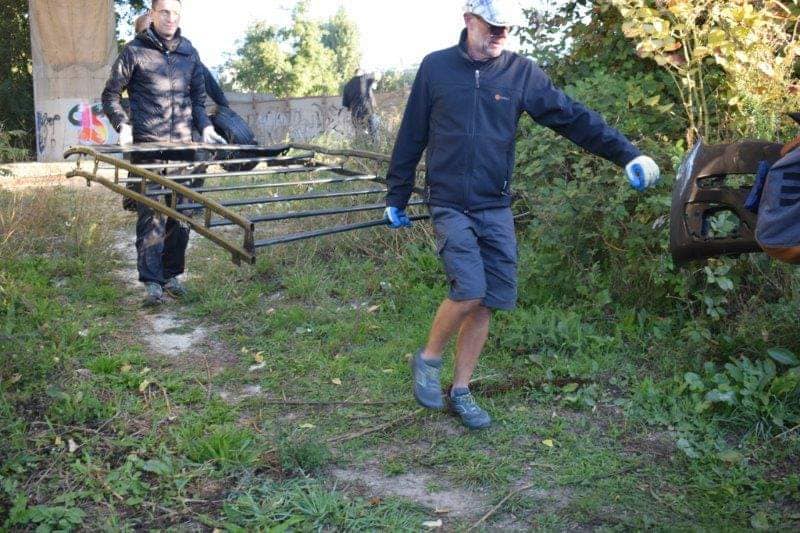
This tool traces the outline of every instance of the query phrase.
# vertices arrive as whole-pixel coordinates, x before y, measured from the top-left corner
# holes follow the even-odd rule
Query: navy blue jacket
[[[555,87],[547,75],[531,60],[509,51],[504,51],[499,57],[481,62],[473,61],[466,52],[466,30],[463,30],[459,45],[427,55],[421,64],[412,88],[395,144],[388,174],[387,206],[405,208],[414,185],[415,169],[426,147],[426,193],[429,204],[467,211],[510,206],[510,185],[515,159],[515,139],[519,118],[524,110],[538,123],[550,128],[587,150],[623,167],[640,153],[621,133],[607,125],[602,118]]]
[[[113,127],[118,131],[123,123],[132,125],[134,142],[191,142],[193,125],[200,131],[211,124],[205,109],[205,88],[204,69],[197,52],[190,42],[177,33],[170,50],[162,40],[158,38],[152,26],[127,43],[114,64],[102,95],[103,108]],[[121,104],[121,94],[126,88],[129,96],[131,113],[130,118]]]

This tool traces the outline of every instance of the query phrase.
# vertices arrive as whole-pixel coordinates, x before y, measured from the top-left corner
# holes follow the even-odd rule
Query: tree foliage
[[[320,22],[310,19],[307,12],[307,2],[301,2],[295,7],[290,27],[279,27],[258,21],[250,27],[235,58],[228,63],[227,69],[231,76],[232,88],[237,90],[270,93],[280,97],[334,94],[338,92],[342,83],[352,76],[360,61],[358,30],[341,8],[330,20]]]
[[[720,96],[728,106],[719,106],[724,115],[737,115],[740,111],[769,118],[763,128],[747,126],[758,124],[754,120],[738,126],[738,134],[776,134],[779,113],[789,105],[797,105],[798,99],[792,95],[797,80],[792,79],[800,49],[798,42],[797,0],[791,4],[770,0],[759,2],[736,0],[672,0],[667,2],[647,0],[611,0],[610,4],[617,8],[625,20],[622,27],[625,36],[636,41],[636,52],[642,57],[651,59],[673,76],[689,125],[687,140],[691,141],[696,135],[714,138],[711,126],[725,121],[724,117],[713,117],[707,84],[709,73],[719,68],[725,74]]]
[[[34,125],[33,108],[33,87],[31,67],[30,31],[27,12],[28,4],[27,0],[3,0],[3,15],[0,19],[0,121],[0,125],[10,130],[21,130],[28,132],[28,136],[6,139],[11,146],[24,146],[32,150]]]

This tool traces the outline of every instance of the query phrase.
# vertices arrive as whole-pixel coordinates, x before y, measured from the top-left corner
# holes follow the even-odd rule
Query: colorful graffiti
[[[36,133],[38,154],[43,154],[47,148],[49,144],[55,146],[56,141],[55,134],[55,123],[61,121],[61,116],[57,114],[53,115],[46,113],[36,112]]]
[[[90,105],[85,103],[80,103],[71,108],[68,114],[68,119],[71,124],[79,128],[78,133],[78,142],[82,144],[106,144],[109,138],[109,129],[102,119],[106,117],[103,112],[101,104]]]

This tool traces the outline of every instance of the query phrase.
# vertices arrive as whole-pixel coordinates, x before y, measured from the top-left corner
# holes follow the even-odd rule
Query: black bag
[[[247,124],[241,117],[228,107],[218,107],[215,113],[209,117],[217,133],[223,137],[229,144],[246,145],[256,145],[257,141],[254,134]],[[250,162],[246,163],[221,163],[221,165],[227,172],[244,172],[252,170],[257,166],[258,162]],[[250,153],[243,151],[231,155],[227,158],[252,158],[259,156],[256,154]]]

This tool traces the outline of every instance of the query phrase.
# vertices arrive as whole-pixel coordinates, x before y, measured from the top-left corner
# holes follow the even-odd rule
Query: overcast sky
[[[362,48],[362,65],[366,70],[410,67],[418,64],[426,54],[455,44],[463,27],[462,8],[465,0],[311,0],[311,15],[315,18],[328,18],[342,5],[359,28]],[[220,66],[237,48],[237,40],[241,40],[250,24],[258,20],[283,26],[289,22],[293,0],[183,0],[182,32],[193,42],[207,66],[214,68]],[[530,5],[542,0],[526,0],[522,5]],[[516,49],[517,45],[515,40],[508,48]]]

